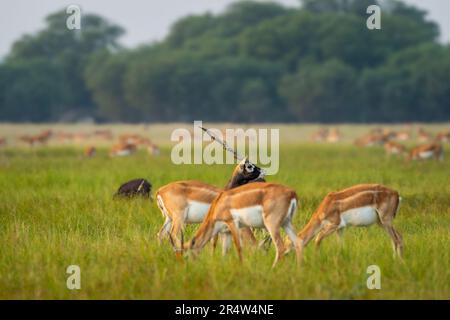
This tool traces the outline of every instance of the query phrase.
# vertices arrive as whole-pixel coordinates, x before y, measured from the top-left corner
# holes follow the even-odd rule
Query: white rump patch
[[[190,224],[197,224],[201,223],[204,219],[209,210],[211,204],[192,200],[188,200],[188,207],[186,208],[185,223]]]
[[[230,211],[235,221],[239,227],[245,227],[264,228],[264,223],[262,215],[263,209],[261,205],[256,205],[258,206],[254,206],[237,209],[231,209]]]
[[[342,213],[341,216],[340,228],[348,226],[368,226],[373,224],[378,221],[378,215],[374,207],[369,206],[360,207],[348,210]]]

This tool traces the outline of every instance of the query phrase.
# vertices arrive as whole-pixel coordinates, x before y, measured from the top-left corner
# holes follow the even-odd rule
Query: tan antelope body
[[[341,139],[341,134],[339,130],[340,129],[335,128],[330,130],[326,138],[326,141],[331,143],[335,143],[340,141]]]
[[[193,250],[202,248],[216,235],[220,232],[230,231],[226,233],[227,241],[225,242],[229,247],[232,237],[240,259],[242,259],[240,234],[239,230],[243,228],[263,228],[268,231],[276,248],[276,255],[273,266],[278,262],[284,252],[284,245],[280,233],[280,229],[283,228],[291,240],[296,246],[298,257],[300,252],[296,234],[291,222],[297,207],[297,196],[294,190],[279,184],[261,182],[255,182],[232,189],[223,192],[213,201],[207,215],[191,241],[186,248]]]
[[[389,141],[384,144],[384,148],[387,155],[397,155],[404,154],[406,151],[406,147],[401,144],[393,141]]]
[[[87,158],[91,158],[95,156],[96,155],[96,151],[97,151],[95,147],[93,146],[87,146],[89,147],[85,148],[84,152],[84,156]]]
[[[419,128],[418,133],[418,141],[421,142],[427,142],[431,140],[432,138],[432,134],[424,130],[423,128]]]
[[[213,201],[223,190],[214,186],[198,181],[191,181],[179,181],[170,183],[157,190],[156,195],[157,204],[165,220],[163,225],[158,234],[158,238],[160,242],[167,234],[176,239],[185,224],[198,224],[202,223]],[[259,168],[248,161],[248,159],[245,159],[237,165],[230,180],[225,188],[227,190],[244,184],[263,180],[264,175],[264,171]],[[252,241],[256,242],[250,229],[244,230],[244,234]],[[225,246],[222,251],[225,253],[227,248]]]
[[[327,236],[348,226],[369,226],[374,224],[378,224],[384,228],[391,237],[395,253],[401,256],[402,254],[403,243],[401,235],[395,230],[392,224],[398,210],[400,202],[400,198],[398,192],[379,184],[361,184],[336,192],[332,192],[327,195],[316,210],[307,224],[298,235],[302,250],[315,236],[316,246],[319,246],[321,241]]]
[[[19,139],[24,142],[29,144],[31,148],[32,147],[39,143],[40,144],[45,145],[51,137],[53,134],[52,130],[47,130],[35,135],[25,135],[20,137]]]
[[[369,147],[377,145],[382,145],[386,142],[388,141],[388,136],[384,134],[374,133],[369,133],[355,140],[354,144],[357,146],[362,147]]]
[[[428,143],[430,144],[426,144],[418,146],[414,148],[410,151],[408,159],[411,160],[424,160],[433,158],[437,160],[443,161],[444,154],[443,153],[443,148],[441,144],[439,143]]]
[[[111,150],[110,151],[110,156],[127,156],[133,154],[135,151],[136,153],[137,148],[135,144],[127,143],[119,143],[117,144],[112,146]]]
[[[450,131],[442,131],[438,133],[436,137],[436,141],[440,142],[445,143],[450,141]]]

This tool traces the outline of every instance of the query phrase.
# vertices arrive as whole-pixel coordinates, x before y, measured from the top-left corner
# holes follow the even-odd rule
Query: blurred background
[[[23,0],[2,2],[1,14],[0,71],[0,122],[130,122],[186,122],[196,120],[223,122],[369,123],[444,122],[450,120],[450,3],[446,1],[337,0],[230,1],[216,0],[125,1],[112,4],[104,0],[78,1],[82,11],[81,30],[68,30],[66,26],[66,7],[73,2],[45,0],[31,4]],[[382,8],[381,30],[370,30],[366,28],[367,6],[378,3]]]

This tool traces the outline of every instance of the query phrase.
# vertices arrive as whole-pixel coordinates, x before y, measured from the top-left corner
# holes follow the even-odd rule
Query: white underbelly
[[[434,154],[434,152],[432,151],[427,151],[419,153],[419,157],[423,159],[427,159],[432,157]]]
[[[230,232],[228,227],[225,223],[221,221],[217,221],[216,223],[215,221],[213,232],[213,236],[214,236],[218,233]]]
[[[202,222],[207,214],[211,204],[197,201],[190,200],[189,202],[188,200],[188,207],[186,211],[185,222],[185,223],[190,224],[198,224]]]
[[[264,228],[263,214],[263,210],[262,206],[258,205],[244,208],[236,209],[232,209],[230,210],[234,220],[238,225],[240,227],[245,227]]]
[[[356,208],[343,212],[341,215],[341,220],[340,227],[351,226],[368,226],[373,224],[378,221],[378,215],[376,211],[373,207],[369,206]]]

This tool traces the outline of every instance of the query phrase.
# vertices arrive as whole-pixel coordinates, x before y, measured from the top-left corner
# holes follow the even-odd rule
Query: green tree
[[[46,19],[46,27],[35,35],[26,35],[14,43],[11,51],[6,60],[6,64],[20,63],[34,60],[45,61],[46,64],[54,66],[62,76],[57,79],[60,90],[58,105],[60,105],[58,115],[62,114],[64,110],[83,109],[92,111],[95,106],[92,101],[90,93],[86,86],[83,75],[85,66],[89,60],[90,55],[100,50],[107,50],[114,51],[120,49],[116,39],[123,33],[123,29],[96,15],[86,14],[82,16],[82,30],[69,30],[66,26],[67,15],[64,10],[50,15]],[[35,86],[41,81],[37,78]],[[58,118],[53,113],[52,118]]]
[[[338,60],[331,60],[320,64],[311,64],[301,67],[296,74],[285,76],[281,82],[280,89],[280,93],[286,100],[290,110],[302,122],[334,122],[351,121],[355,119],[354,111],[356,106],[355,102],[357,93],[355,89],[357,79],[354,70],[349,66]]]

